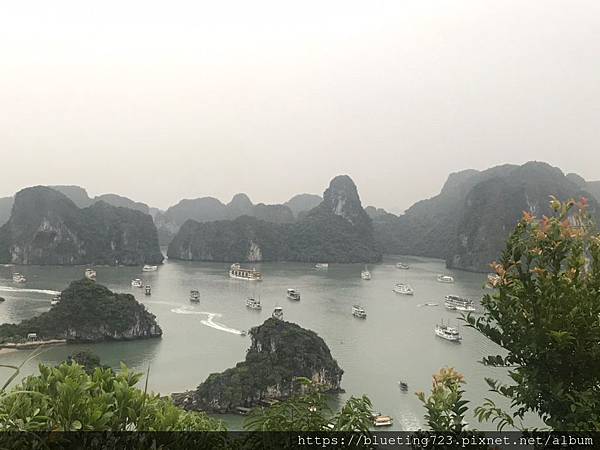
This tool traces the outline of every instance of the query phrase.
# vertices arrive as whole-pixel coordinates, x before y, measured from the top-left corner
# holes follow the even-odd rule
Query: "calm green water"
[[[446,270],[442,261],[415,257],[388,258],[381,264],[370,266],[373,280],[365,281],[360,279],[361,265],[331,265],[328,271],[315,271],[312,264],[292,263],[267,263],[256,265],[264,273],[264,281],[259,283],[228,279],[228,264],[168,261],[155,272],[142,273],[141,268],[97,267],[97,281],[116,291],[133,293],[157,318],[164,332],[163,339],[84,345],[67,345],[52,347],[25,368],[26,374],[34,372],[38,362],[54,364],[64,360],[68,354],[85,349],[97,353],[105,364],[118,367],[120,360],[136,370],[144,371],[150,366],[150,388],[164,394],[194,388],[211,373],[224,370],[242,360],[249,345],[249,337],[242,337],[238,332],[261,324],[278,304],[284,308],[285,319],[315,331],[324,339],[344,372],[342,385],[346,392],[340,399],[365,393],[370,397],[376,410],[394,417],[396,429],[416,429],[422,424],[423,408],[413,392],[421,390],[430,391],[431,375],[443,366],[453,366],[466,375],[467,397],[478,405],[487,394],[484,376],[503,377],[504,371],[484,367],[477,362],[483,355],[500,353],[499,349],[470,329],[462,327],[463,343],[457,344],[437,338],[432,331],[437,321],[444,319],[457,326],[457,314],[443,308],[443,297],[448,294],[458,294],[478,300],[484,293],[485,275]],[[0,322],[16,322],[48,310],[52,293],[43,290],[62,290],[71,280],[82,277],[84,267],[19,266],[15,267],[0,267],[0,296],[7,298],[0,306]],[[409,282],[415,290],[414,297],[398,295],[391,291],[395,282]],[[142,290],[130,287],[130,279],[139,277],[152,286],[152,297],[145,297]],[[0,364],[21,363],[27,353],[20,351],[0,355]],[[249,295],[261,296],[263,311],[247,310],[244,302]],[[351,315],[351,306],[358,303],[367,310],[368,318],[360,321]],[[286,300],[286,288],[298,288],[303,296],[300,302]],[[449,273],[455,277],[455,284],[436,283],[437,273]],[[14,271],[22,273],[29,279],[25,285],[15,285],[11,278]],[[192,306],[188,299],[190,289],[200,289],[201,302]],[[411,270],[397,270],[394,265],[399,259],[410,264]],[[396,384],[401,379],[409,383],[409,393],[401,392]],[[417,306],[427,302],[439,303],[437,307]],[[230,417],[232,425],[239,423]],[[0,372],[1,378],[9,372]]]

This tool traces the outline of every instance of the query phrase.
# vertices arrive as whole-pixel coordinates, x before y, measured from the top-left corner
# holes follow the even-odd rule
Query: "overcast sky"
[[[0,8],[0,197],[33,184],[78,184],[94,195],[111,191],[164,208],[184,198],[212,195],[227,201],[235,192],[247,192],[254,202],[279,203],[300,192],[321,193],[334,174],[348,173],[357,183],[363,202],[399,212],[419,200],[436,194],[450,172],[468,168],[482,169],[499,163],[543,160],[589,179],[600,179],[600,1],[495,1],[331,1],[113,1],[2,1]]]

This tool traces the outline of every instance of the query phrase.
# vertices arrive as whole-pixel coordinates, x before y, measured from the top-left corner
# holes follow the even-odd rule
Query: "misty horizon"
[[[166,9],[158,2],[105,3],[92,7],[74,1],[11,3],[0,8],[0,51],[3,68],[0,72],[0,151],[8,168],[0,179],[0,196],[9,196],[25,186],[66,184],[85,187],[91,196],[112,192],[163,209],[185,198],[212,196],[226,203],[235,193],[244,192],[256,203],[279,204],[299,193],[321,194],[335,174],[349,174],[357,184],[362,202],[399,214],[417,201],[437,195],[449,174],[465,169],[483,170],[501,164],[540,160],[590,180],[600,179],[598,150],[600,114],[599,55],[600,5],[592,1],[528,3],[508,1],[493,7],[473,1],[422,3],[379,2],[377,6],[356,2],[310,2],[285,6],[273,1],[247,3],[235,1],[204,5],[179,0]]]

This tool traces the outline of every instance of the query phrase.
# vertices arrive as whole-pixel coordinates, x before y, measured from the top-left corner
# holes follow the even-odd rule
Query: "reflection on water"
[[[264,263],[256,266],[264,275],[264,282],[254,282],[229,279],[227,275],[229,264],[168,261],[155,272],[142,272],[140,268],[116,267],[97,267],[97,281],[116,291],[133,293],[156,316],[164,332],[163,339],[51,347],[26,366],[25,373],[33,373],[38,362],[55,364],[65,359],[67,355],[82,350],[94,351],[106,365],[118,367],[120,361],[141,372],[151,367],[149,385],[155,392],[167,393],[193,389],[210,374],[231,367],[244,358],[250,337],[240,335],[241,331],[260,324],[269,317],[275,305],[284,307],[284,319],[316,331],[326,342],[345,373],[341,382],[346,392],[339,401],[353,395],[368,394],[376,410],[396,418],[395,427],[413,430],[422,425],[423,409],[413,392],[430,390],[431,375],[444,366],[451,366],[465,374],[467,397],[477,405],[488,394],[484,377],[504,378],[504,371],[485,367],[477,362],[485,355],[501,353],[500,349],[470,329],[462,327],[463,343],[458,345],[435,337],[433,327],[442,319],[456,326],[458,314],[443,308],[444,295],[455,294],[475,299],[478,306],[486,275],[446,270],[442,261],[424,258],[402,257],[411,270],[400,270],[395,267],[396,258],[389,258],[384,263],[370,266],[372,280],[362,280],[360,274],[365,265],[330,265],[328,271],[316,271],[312,264],[292,263]],[[0,322],[15,322],[48,310],[53,292],[63,289],[71,280],[82,277],[85,267],[18,266],[0,268],[0,289],[6,301],[0,305]],[[0,354],[2,364],[20,363],[27,355],[23,351]],[[397,295],[391,290],[397,282],[409,283],[415,290],[414,296]],[[152,284],[152,296],[145,297],[142,290],[129,286],[132,278],[142,278],[145,284]],[[259,311],[246,309],[245,302],[248,296],[259,297],[264,308]],[[355,319],[351,313],[352,304],[362,304],[368,315],[366,320]],[[454,285],[435,282],[438,273],[449,273],[456,279]],[[17,286],[10,280],[14,271],[26,275],[28,283]],[[289,287],[301,291],[301,301],[286,300],[286,291]],[[189,292],[197,288],[202,296],[199,304],[189,304]],[[409,392],[400,391],[397,380],[407,381]],[[438,306],[421,306],[436,302]]]

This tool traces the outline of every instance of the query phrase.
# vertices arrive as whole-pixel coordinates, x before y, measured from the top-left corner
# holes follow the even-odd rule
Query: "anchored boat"
[[[246,305],[249,309],[260,310],[262,309],[262,305],[261,304],[260,299],[256,299],[252,297],[251,297],[246,300]]]
[[[198,290],[191,290],[190,293],[190,301],[196,303],[198,303],[200,300],[200,294]]]
[[[396,263],[396,268],[406,270],[410,269],[408,265],[401,262],[397,262],[399,263]]]
[[[437,277],[437,281],[443,283],[454,283],[454,279],[452,276],[448,275],[439,274]]]
[[[276,306],[273,311],[272,316],[274,318],[279,320],[283,320],[283,308],[279,306]]]
[[[476,310],[473,300],[457,296],[458,295],[446,295],[444,304],[447,309],[451,310],[460,311],[471,312]]]
[[[158,266],[154,265],[144,265],[142,269],[143,272],[147,272],[156,271],[158,268]]]
[[[288,299],[298,301],[301,299],[300,293],[297,290],[293,289],[287,289],[287,294],[286,294]]]
[[[328,270],[328,263],[318,263],[315,265],[315,269],[320,270]]]
[[[367,316],[366,312],[362,307],[358,305],[354,305],[352,308],[352,315],[358,318],[365,319]]]
[[[361,273],[361,279],[366,280],[371,280],[371,274],[369,270],[368,270],[366,266],[365,268]]]
[[[134,287],[138,288],[142,288],[144,285],[142,280],[138,278],[139,279],[133,279],[131,282],[131,286]]]
[[[262,281],[262,276],[261,272],[255,270],[255,268],[250,269],[242,268],[239,263],[235,263],[230,266],[229,274],[230,278],[251,281]]]
[[[27,281],[26,277],[19,273],[14,273],[12,277],[14,283],[24,283]]]
[[[434,331],[437,336],[447,340],[459,343],[462,339],[459,332],[457,328],[451,327],[443,322],[440,324],[436,324]]]
[[[150,296],[151,294],[151,285],[146,285],[145,288],[145,294],[146,296]]]
[[[414,289],[408,284],[402,283],[398,283],[393,287],[393,292],[404,295],[414,295]]]

